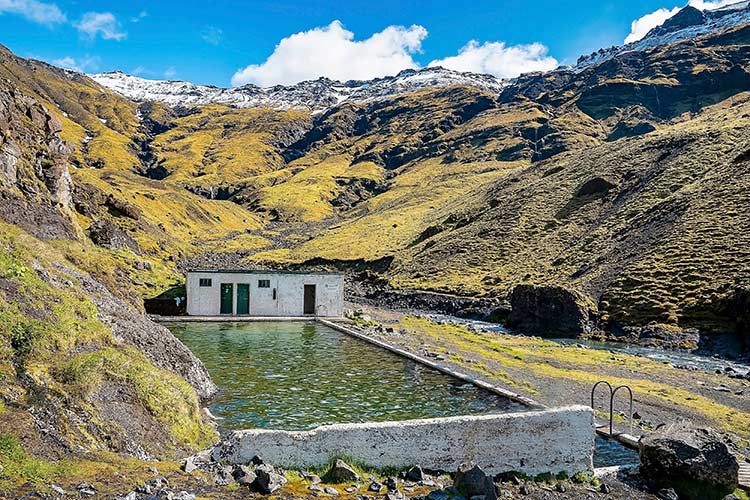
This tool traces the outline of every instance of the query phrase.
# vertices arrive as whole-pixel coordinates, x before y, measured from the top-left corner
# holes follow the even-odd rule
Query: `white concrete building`
[[[187,273],[186,287],[187,297],[187,314],[191,316],[249,316],[272,317],[300,317],[304,316],[343,317],[344,285],[343,273],[311,272],[223,270],[194,270]]]

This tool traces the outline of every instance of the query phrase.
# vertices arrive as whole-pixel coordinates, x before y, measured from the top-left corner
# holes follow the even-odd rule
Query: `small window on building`
[[[277,292],[276,288],[274,288],[272,294],[273,295],[272,298],[273,300],[277,300]]]
[[[270,280],[259,280],[258,283],[258,288],[270,288]]]
[[[212,285],[212,279],[205,278],[201,278],[200,280],[199,278],[199,286],[202,287],[211,287]]]

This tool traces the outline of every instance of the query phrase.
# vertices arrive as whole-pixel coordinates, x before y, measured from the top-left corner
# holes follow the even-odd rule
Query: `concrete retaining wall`
[[[347,457],[373,467],[406,467],[417,465],[430,469],[455,471],[460,463],[474,462],[491,474],[513,471],[534,475],[547,472],[573,474],[594,469],[592,464],[595,432],[593,410],[583,405],[540,411],[495,415],[454,417],[393,422],[327,425],[310,431],[250,430],[232,432],[214,451],[216,458],[231,463],[247,463],[256,455],[273,464],[288,468],[301,468],[326,465],[332,457]]]

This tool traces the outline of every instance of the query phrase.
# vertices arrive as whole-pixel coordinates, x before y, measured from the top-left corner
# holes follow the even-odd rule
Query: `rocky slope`
[[[572,69],[581,70],[593,64],[601,63],[619,54],[630,51],[641,51],[656,47],[668,45],[680,41],[693,39],[705,34],[719,32],[750,21],[750,1],[742,1],[714,9],[701,10],[689,5],[667,20],[661,25],[654,28],[641,40],[620,46],[605,48],[591,54],[580,57]]]
[[[201,362],[167,330],[152,323],[133,305],[115,297],[112,292],[128,293],[129,285],[109,288],[77,266],[66,254],[84,256],[94,266],[105,266],[105,272],[115,272],[117,259],[90,242],[75,211],[74,194],[77,188],[73,175],[76,145],[69,141],[72,113],[62,112],[50,102],[50,95],[31,79],[19,86],[8,77],[0,81],[0,259],[0,491],[15,481],[37,480],[35,475],[58,473],[56,461],[90,453],[118,452],[141,458],[174,457],[210,443],[216,432],[204,420],[198,403],[217,391]],[[1,72],[11,77],[25,70],[13,56],[3,52]],[[124,262],[131,257],[119,255]]]

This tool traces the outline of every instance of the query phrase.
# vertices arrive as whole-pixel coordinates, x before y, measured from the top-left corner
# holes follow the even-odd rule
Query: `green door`
[[[222,283],[221,286],[221,299],[220,314],[233,314],[233,284],[226,284]]]
[[[249,284],[237,284],[237,315],[245,315],[249,314]]]

